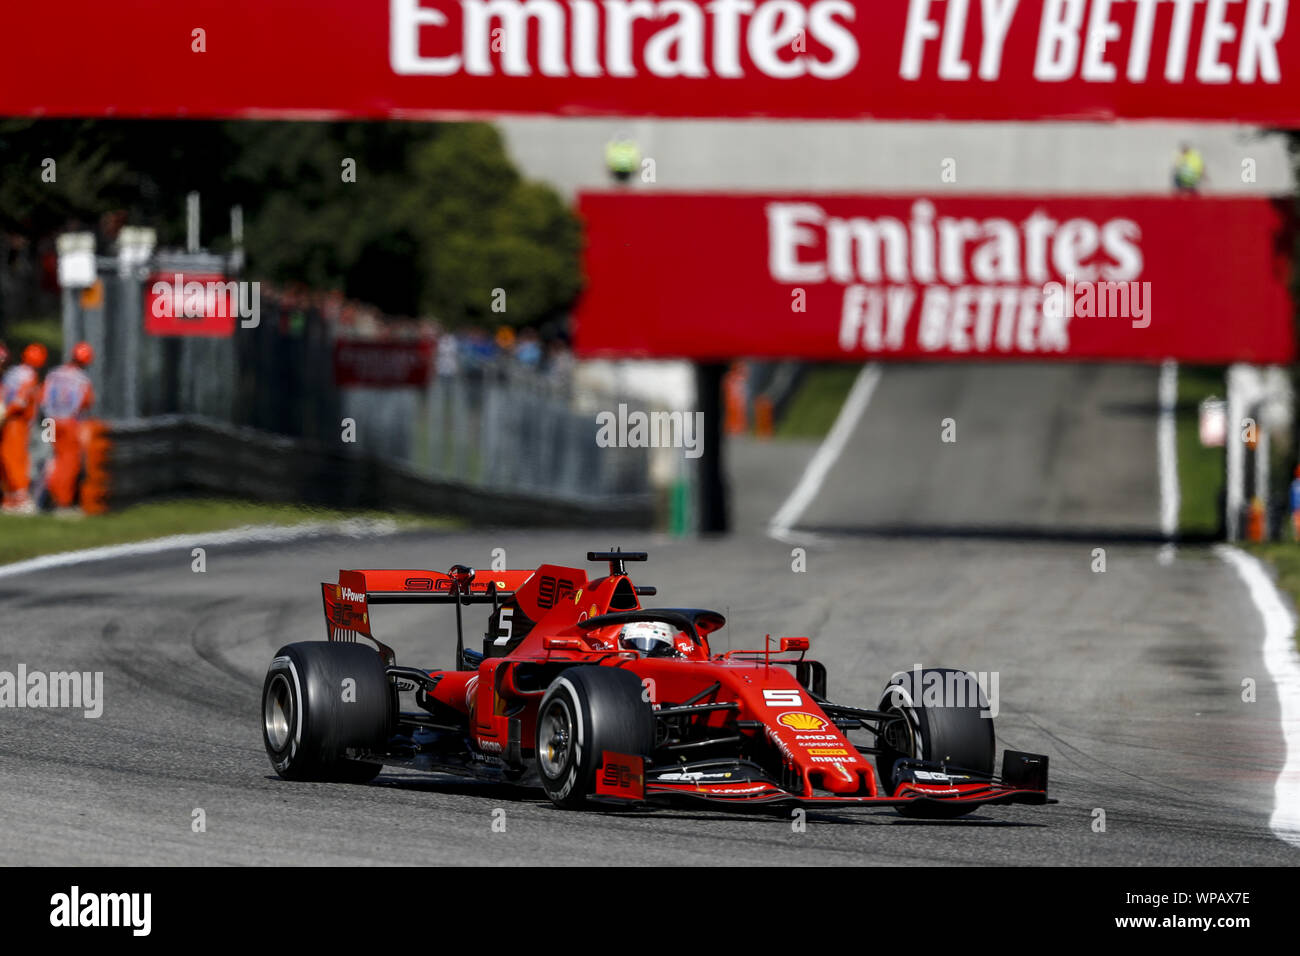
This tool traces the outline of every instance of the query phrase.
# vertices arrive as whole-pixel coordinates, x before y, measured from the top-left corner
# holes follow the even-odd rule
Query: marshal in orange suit
[[[0,402],[4,422],[0,429],[0,483],[3,487],[3,510],[12,513],[32,513],[36,509],[29,492],[31,478],[29,454],[30,427],[36,413],[40,394],[39,370],[46,364],[47,352],[44,346],[33,342],[24,349],[21,363],[9,369],[0,381]]]
[[[77,485],[82,466],[81,416],[94,403],[94,391],[90,378],[83,369],[93,361],[93,349],[83,341],[74,347],[71,361],[52,370],[46,377],[41,402],[44,413],[54,421],[54,460],[47,487],[56,508],[71,508],[76,498]]]

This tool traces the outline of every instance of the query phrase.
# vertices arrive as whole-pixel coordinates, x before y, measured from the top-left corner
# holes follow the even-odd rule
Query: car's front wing
[[[962,805],[966,806],[1018,804],[1039,805],[1054,803],[1045,791],[1013,787],[991,782],[936,786],[905,783],[893,796],[798,795],[762,781],[705,783],[701,782],[647,782],[644,788],[645,802],[667,804],[702,801],[720,805],[852,807],[897,807],[909,805]]]

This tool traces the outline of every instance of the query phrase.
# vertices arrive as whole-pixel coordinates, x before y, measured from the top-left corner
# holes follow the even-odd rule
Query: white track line
[[[879,364],[872,363],[864,366],[857,377],[831,429],[808,464],[797,485],[769,523],[768,535],[786,542],[792,528],[818,493],[830,469],[838,458],[869,403],[882,374]]]
[[[339,521],[319,521],[287,526],[246,526],[219,532],[181,534],[142,541],[46,555],[0,566],[0,578],[91,562],[147,555],[174,549],[186,549],[248,543],[278,543],[304,538],[335,534],[357,537],[391,534],[398,529],[397,522],[388,520],[346,519]]]
[[[1294,641],[1296,623],[1288,603],[1278,592],[1271,578],[1259,560],[1235,547],[1220,544],[1215,549],[1217,555],[1234,568],[1244,583],[1262,619],[1264,627],[1264,661],[1278,693],[1281,726],[1286,752],[1285,762],[1277,780],[1270,826],[1278,837],[1293,846],[1300,847],[1300,657]]]

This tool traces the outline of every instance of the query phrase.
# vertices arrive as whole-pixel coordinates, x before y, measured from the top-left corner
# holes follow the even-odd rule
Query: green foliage
[[[104,213],[124,209],[131,223],[157,227],[161,245],[180,245],[184,238],[184,195],[192,189],[201,192],[205,245],[225,248],[229,207],[242,204],[250,275],[320,289],[334,289],[396,315],[433,314],[449,324],[535,324],[567,312],[579,290],[580,229],[576,217],[551,188],[523,180],[507,156],[498,131],[486,124],[23,120],[0,122],[0,228],[36,239],[70,228],[95,228]],[[57,182],[41,181],[42,162],[47,156],[56,160]],[[505,290],[507,312],[491,311],[495,289]],[[344,162],[355,165],[355,181],[345,181]]]
[[[1200,401],[1211,396],[1226,398],[1226,380],[1224,368],[1184,366],[1179,369],[1176,414],[1176,444],[1180,494],[1179,530],[1182,535],[1193,538],[1216,537],[1222,534],[1221,507],[1226,477],[1225,448],[1204,448],[1200,443],[1199,422]]]
[[[5,329],[7,344],[15,351],[30,343],[40,343],[46,347],[52,360],[62,361],[63,339],[61,320],[57,318],[50,319],[34,319],[11,323]]]
[[[472,324],[534,324],[566,310],[579,291],[578,262],[581,240],[579,224],[554,191],[542,185],[521,180],[508,161],[496,129],[480,124],[444,126],[440,137],[416,150],[414,168],[425,216],[412,225],[427,258],[421,305],[434,313]],[[504,290],[506,312],[492,312],[495,289]]]
[[[94,228],[103,213],[125,209],[132,222],[159,227],[161,242],[177,243],[184,237],[184,195],[188,190],[215,190],[219,195],[223,175],[233,157],[233,146],[224,135],[222,124],[176,121],[100,120],[0,120],[0,228],[36,239],[69,228]],[[55,182],[42,179],[44,159],[55,160]]]

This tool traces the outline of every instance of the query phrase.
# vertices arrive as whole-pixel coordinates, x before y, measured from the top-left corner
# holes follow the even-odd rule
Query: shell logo
[[[778,717],[778,722],[782,725],[796,730],[819,731],[827,728],[827,722],[817,716],[802,712],[785,712]]]

